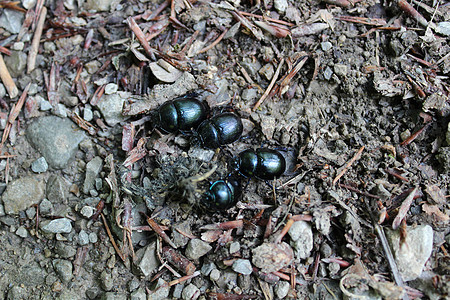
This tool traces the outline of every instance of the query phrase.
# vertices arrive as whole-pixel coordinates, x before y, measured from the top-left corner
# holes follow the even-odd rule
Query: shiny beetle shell
[[[197,127],[206,117],[207,111],[204,104],[199,100],[193,97],[181,97],[176,99],[166,102],[159,107],[157,113],[159,119],[158,124],[159,128],[168,133],[173,133],[179,131],[187,131]]]
[[[229,144],[239,139],[242,134],[243,130],[243,125],[240,117],[233,113],[222,113],[204,121],[200,124],[197,130],[197,133],[201,142],[203,146],[207,148],[214,149],[219,147],[223,145]]]
[[[237,200],[241,192],[241,188],[240,184],[237,180],[230,178],[223,180],[219,180],[213,183],[205,194],[202,203],[204,206],[210,210],[223,210],[228,208],[232,206]]]
[[[233,164],[235,169],[244,176],[249,177],[255,177],[264,180],[271,180],[280,176],[285,172],[286,168],[286,163],[285,159],[281,153],[275,150],[262,148],[256,150],[250,149],[244,151],[239,154],[238,157],[233,160]]]

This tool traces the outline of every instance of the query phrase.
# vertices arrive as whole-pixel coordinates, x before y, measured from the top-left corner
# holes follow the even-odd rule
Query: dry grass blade
[[[394,220],[392,224],[392,228],[395,230],[399,227],[401,222],[405,217],[411,205],[418,190],[418,187],[415,187],[402,203],[400,207],[397,215]]]
[[[284,59],[282,59],[278,66],[276,71],[268,87],[265,92],[257,102],[252,109],[254,111],[259,108],[259,107],[262,103],[267,97],[270,93],[276,82],[280,73],[282,67],[284,63]]]
[[[33,38],[28,56],[27,61],[27,73],[30,74],[35,68],[36,59],[41,38],[47,12],[47,11],[46,7],[42,7],[36,29]]]
[[[10,97],[11,98],[15,98],[18,94],[18,89],[9,72],[1,54],[0,55],[0,77]]]
[[[333,181],[333,185],[335,185],[339,179],[343,176],[354,162],[359,159],[361,154],[365,147],[366,146],[362,146],[354,156],[346,165],[342,170],[336,177]]]

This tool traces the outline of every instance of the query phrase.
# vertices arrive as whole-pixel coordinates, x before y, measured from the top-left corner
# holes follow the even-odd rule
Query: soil
[[[27,72],[15,61],[4,58],[20,93],[13,98],[2,76],[1,116],[3,132],[12,123],[11,132],[4,134],[1,162],[2,199],[15,180],[30,176],[46,184],[46,194],[17,213],[0,210],[0,299],[277,299],[335,299],[357,297],[376,299],[443,299],[449,295],[449,211],[448,197],[450,160],[449,37],[450,5],[441,1],[413,1],[410,8],[405,1],[166,1],[46,1],[47,12],[34,71]],[[165,135],[158,126],[157,109],[161,104],[187,94],[198,98],[209,107],[208,117],[227,111],[240,115],[245,128],[241,138],[216,150],[203,149],[195,130]],[[72,119],[74,129],[87,134],[63,169],[51,166],[38,174],[31,167],[38,157],[49,155],[30,143],[25,131],[32,122],[49,115]],[[243,150],[265,147],[277,150],[287,159],[286,173],[271,182],[245,177],[232,170],[229,162]],[[389,261],[392,245],[390,229],[398,230],[412,257],[415,248],[426,248],[425,239],[407,240],[413,229],[424,225],[432,226],[432,251],[420,266],[423,270],[412,279],[395,270],[399,258]],[[231,176],[239,180],[243,189],[230,209],[208,211],[201,203],[211,183]],[[35,28],[24,25],[26,34],[17,41],[17,34],[1,28],[2,52],[5,58],[21,53],[28,57]],[[41,224],[61,218],[69,219],[72,225],[68,232],[47,233]],[[143,253],[152,246],[157,264],[145,275],[140,264]],[[16,5],[0,1],[2,10],[22,13],[36,10],[25,1]],[[29,81],[32,85],[18,116],[11,113]],[[293,228],[301,223],[304,228],[299,238],[306,241],[296,245]],[[51,213],[42,213],[44,197],[51,202]],[[137,36],[140,28],[147,37],[149,48]],[[166,245],[175,248],[174,255],[162,250]],[[99,169],[95,172],[96,157],[101,157]],[[52,106],[43,110],[41,98]],[[86,232],[89,236],[87,244],[80,241]],[[385,234],[391,244],[384,245]],[[173,261],[186,260],[182,266]]]

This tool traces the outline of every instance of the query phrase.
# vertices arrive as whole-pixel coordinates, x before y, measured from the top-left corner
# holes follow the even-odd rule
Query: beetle
[[[189,95],[182,96],[166,102],[159,107],[156,113],[156,122],[159,128],[166,133],[174,133],[178,131],[187,131],[197,127],[202,122],[206,119],[207,113],[207,107],[199,100],[194,95],[196,94],[187,94]]]
[[[211,118],[204,121],[200,124],[196,131],[198,138],[203,146],[207,148],[214,149],[224,145],[232,143],[238,139],[239,139],[242,134],[243,130],[243,125],[240,117],[233,113],[227,112],[216,115]]]
[[[264,180],[273,180],[273,179],[281,176],[286,170],[286,161],[282,154],[278,151],[266,148],[260,148],[255,150],[251,149],[248,149],[242,152],[230,162],[233,169],[245,177],[255,177]]]
[[[224,210],[232,206],[237,200],[241,193],[241,185],[239,181],[234,178],[230,177],[228,178],[219,180],[211,184],[208,190],[206,191],[202,200],[202,204],[209,210]]]

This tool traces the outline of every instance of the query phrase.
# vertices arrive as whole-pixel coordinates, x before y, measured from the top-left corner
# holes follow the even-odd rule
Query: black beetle
[[[207,109],[201,101],[190,95],[186,95],[166,102],[159,107],[157,111],[157,124],[160,129],[167,133],[174,133],[178,131],[187,131],[197,127],[201,122],[205,120],[207,113]]]
[[[223,210],[228,208],[232,206],[237,200],[241,193],[241,187],[240,182],[233,178],[226,178],[212,183],[208,191],[206,191],[204,196],[202,200],[202,204],[209,210]]]
[[[242,152],[235,158],[231,162],[233,168],[245,177],[255,177],[264,180],[271,180],[280,176],[286,171],[286,161],[282,154],[275,150],[264,148],[260,148],[255,150],[249,149]]]
[[[239,139],[242,134],[243,130],[243,125],[240,117],[233,113],[226,112],[228,113],[222,113],[204,121],[200,124],[196,131],[199,139],[203,146],[207,148],[214,149],[224,145],[232,143],[238,139]]]

